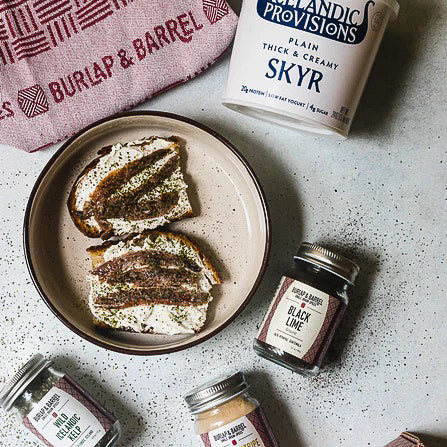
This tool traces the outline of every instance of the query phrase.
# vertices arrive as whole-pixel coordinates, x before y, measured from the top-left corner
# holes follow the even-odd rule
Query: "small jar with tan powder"
[[[205,447],[221,447],[225,446],[246,447],[279,447],[269,423],[264,414],[258,401],[252,398],[248,393],[249,386],[245,379],[243,373],[239,372],[233,375],[220,377],[193,390],[184,397],[191,413],[195,416],[195,432],[200,436]]]

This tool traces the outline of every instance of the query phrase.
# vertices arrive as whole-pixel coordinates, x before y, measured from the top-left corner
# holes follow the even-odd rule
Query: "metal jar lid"
[[[319,245],[306,242],[303,242],[295,258],[315,264],[343,278],[351,284],[354,284],[355,279],[360,269],[357,264],[347,258]]]
[[[214,407],[222,404],[247,390],[249,387],[242,372],[237,372],[237,373],[225,376],[221,376],[193,390],[184,397],[187,405],[192,414],[200,413]]]
[[[40,354],[36,354],[24,365],[20,368],[12,378],[8,381],[0,392],[0,405],[5,411],[9,410],[17,399],[23,392],[27,386],[39,373],[52,364],[52,362],[47,360]]]

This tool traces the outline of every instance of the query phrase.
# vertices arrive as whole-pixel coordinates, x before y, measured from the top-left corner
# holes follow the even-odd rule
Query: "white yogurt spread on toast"
[[[75,185],[75,196],[74,207],[76,211],[82,211],[94,192],[99,183],[112,172],[120,169],[129,163],[148,155],[156,150],[173,148],[173,153],[159,160],[140,173],[134,176],[125,184],[121,187],[117,194],[138,188],[142,183],[147,172],[156,173],[176,154],[176,143],[167,139],[158,137],[152,137],[123,144],[119,143],[112,146],[109,153],[101,156],[96,165],[82,176]],[[140,201],[159,197],[162,192],[178,191],[179,195],[178,203],[169,213],[163,216],[145,219],[129,220],[121,218],[104,219],[111,224],[114,230],[114,234],[119,236],[135,232],[140,232],[146,229],[153,229],[172,221],[178,217],[187,214],[191,209],[186,191],[188,187],[184,180],[179,166],[172,174],[153,190],[141,197]],[[86,224],[100,231],[100,226],[93,216],[86,220]]]
[[[182,286],[184,290],[200,291],[208,294],[208,301],[197,304],[185,305],[158,304],[136,305],[123,308],[109,308],[97,304],[97,296],[129,291],[134,287],[134,283],[126,283],[112,284],[101,280],[95,275],[90,275],[91,289],[89,299],[89,306],[92,313],[98,321],[112,328],[166,335],[185,334],[198,332],[205,323],[208,305],[212,298],[210,291],[213,285],[218,282],[213,272],[205,263],[196,249],[182,240],[167,233],[159,233],[156,238],[136,236],[129,240],[116,243],[107,248],[103,253],[104,262],[111,261],[116,258],[133,252],[152,251],[176,255],[180,254],[201,269],[195,273],[199,278],[197,287],[186,284]],[[174,265],[166,268],[176,268]]]

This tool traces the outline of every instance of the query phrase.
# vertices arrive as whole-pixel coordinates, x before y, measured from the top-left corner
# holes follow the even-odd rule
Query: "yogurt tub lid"
[[[391,10],[393,14],[392,19],[394,20],[397,16],[399,12],[400,8],[400,4],[395,0],[374,0],[380,2],[388,6]]]

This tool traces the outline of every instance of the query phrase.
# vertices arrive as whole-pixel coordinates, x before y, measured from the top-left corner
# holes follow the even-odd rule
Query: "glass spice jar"
[[[26,427],[46,446],[59,447],[75,446],[90,447],[115,447],[121,437],[121,429],[119,421],[69,376],[57,370],[52,366],[53,362],[45,359],[40,353],[30,359],[11,379],[0,392],[0,406],[6,411],[12,411],[18,420]]]
[[[259,402],[248,394],[249,386],[242,372],[228,376],[222,376],[195,389],[185,396],[185,400],[191,412],[195,417],[195,432],[199,435],[205,447],[222,447],[226,446],[249,447],[279,447],[268,421],[260,406]]]
[[[319,245],[304,242],[294,258],[294,266],[282,278],[256,338],[254,342],[254,350],[260,356],[300,374],[312,376],[317,374],[349,301],[348,295],[360,268],[352,261]]]

